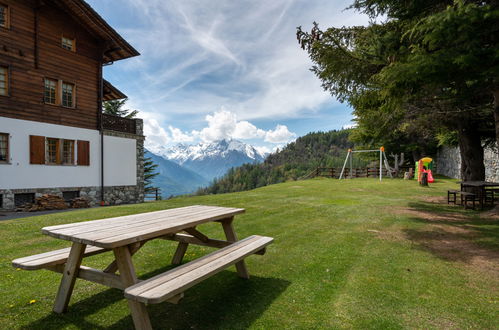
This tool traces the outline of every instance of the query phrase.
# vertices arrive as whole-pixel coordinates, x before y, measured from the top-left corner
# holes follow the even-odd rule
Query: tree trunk
[[[496,140],[498,148],[499,148],[499,90],[497,90],[493,92],[494,98],[493,104],[494,110],[495,128]]]
[[[481,141],[481,136],[472,126],[460,125],[458,133],[460,154],[461,156],[461,179],[465,181],[484,181],[485,179],[484,152]]]

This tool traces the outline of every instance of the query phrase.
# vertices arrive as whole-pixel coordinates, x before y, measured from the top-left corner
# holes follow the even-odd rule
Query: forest
[[[349,139],[353,129],[345,129],[343,130],[334,130],[327,132],[314,132],[306,135],[289,144],[281,150],[269,155],[263,163],[257,164],[245,164],[237,168],[233,168],[224,176],[213,181],[209,187],[199,189],[197,194],[212,194],[242,191],[291,180],[296,180],[305,176],[318,167],[331,167],[340,168],[343,164],[348,149],[356,145]],[[370,162],[369,158],[359,159],[355,161],[355,166],[365,166]]]

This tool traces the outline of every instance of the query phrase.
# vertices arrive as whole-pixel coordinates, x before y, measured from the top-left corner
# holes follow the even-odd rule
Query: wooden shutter
[[[57,139],[56,142],[56,164],[62,164],[62,144],[60,139]]]
[[[45,164],[45,137],[43,136],[34,136],[30,135],[30,164]]]
[[[85,141],[79,140],[77,142],[77,165],[81,165],[86,166],[90,165],[89,148],[89,141]]]

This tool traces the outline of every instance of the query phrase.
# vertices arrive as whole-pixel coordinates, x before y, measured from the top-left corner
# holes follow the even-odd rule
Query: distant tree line
[[[219,179],[215,179],[209,187],[199,189],[197,194],[213,194],[242,191],[292,180],[296,180],[308,174],[317,167],[341,167],[344,161],[348,147],[353,149],[354,145],[349,139],[352,129],[347,130],[335,130],[327,132],[314,132],[306,135],[289,144],[281,150],[269,155],[263,163],[257,164],[245,164],[239,167],[231,169],[226,175]]]

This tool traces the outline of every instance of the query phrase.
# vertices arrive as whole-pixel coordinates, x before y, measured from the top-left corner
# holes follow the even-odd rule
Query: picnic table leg
[[[114,273],[118,270],[117,261],[115,260],[109,264],[103,271],[107,273]],[[141,247],[146,243],[144,242],[140,242],[129,246],[131,247],[129,248],[131,256],[132,256],[139,251]]]
[[[82,260],[85,251],[86,245],[80,243],[74,242],[71,248],[67,261],[65,265],[63,274],[56,297],[53,308],[53,311],[57,313],[62,313],[66,311],[71,297],[74,286]]]
[[[180,242],[179,243],[172,259],[172,263],[173,265],[177,265],[181,264],[183,258],[187,250],[189,244],[188,243]]]
[[[225,220],[221,221],[225,235],[227,239],[227,241],[231,242],[235,242],[238,240],[232,223],[233,221],[233,217],[232,217]],[[238,275],[243,278],[249,279],[249,273],[245,264],[244,260],[242,260],[235,264]]]
[[[128,246],[124,246],[113,249],[113,250],[119,271],[121,280],[125,287],[128,287],[136,283],[137,283],[137,279],[134,267],[132,262],[130,250],[129,250]],[[133,319],[134,325],[137,330],[147,329],[148,330],[152,329],[150,321],[145,304],[127,299],[130,311]]]

